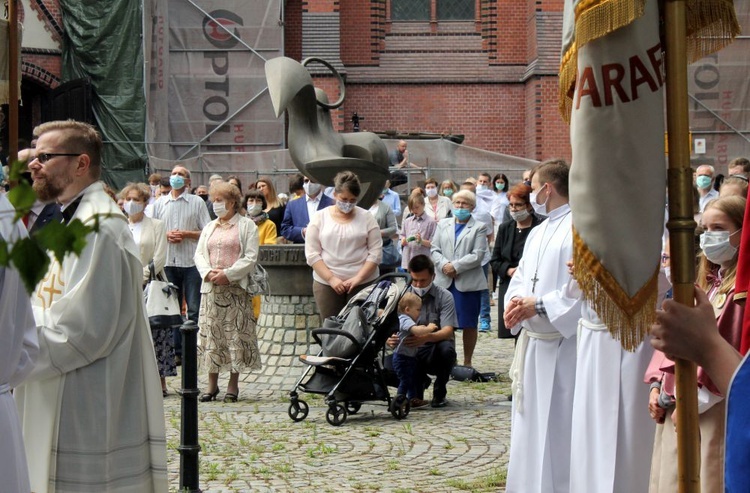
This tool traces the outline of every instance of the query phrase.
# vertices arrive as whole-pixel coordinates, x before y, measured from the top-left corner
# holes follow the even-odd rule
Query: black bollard
[[[199,455],[200,449],[198,431],[198,400],[199,390],[197,386],[197,336],[198,328],[194,321],[189,320],[180,327],[182,338],[182,389],[178,392],[182,395],[181,410],[181,441],[178,450],[180,454],[180,479],[179,492],[199,492]]]

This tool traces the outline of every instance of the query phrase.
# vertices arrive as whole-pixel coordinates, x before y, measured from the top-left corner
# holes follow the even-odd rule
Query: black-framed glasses
[[[82,154],[80,153],[41,153],[36,155],[36,159],[39,163],[44,164],[54,157],[62,156],[66,156],[70,157],[79,156]]]

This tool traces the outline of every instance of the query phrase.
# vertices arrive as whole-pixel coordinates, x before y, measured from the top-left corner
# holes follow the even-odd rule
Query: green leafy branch
[[[86,235],[99,229],[99,220],[97,216],[92,225],[87,225],[76,219],[67,224],[50,222],[30,236],[9,242],[0,237],[0,266],[7,267],[12,266],[16,268],[27,291],[31,293],[47,273],[50,265],[49,251],[53,252],[56,259],[60,264],[68,253],[80,255],[86,244]],[[17,161],[10,166],[9,181],[18,183],[8,192],[7,197],[15,209],[14,222],[22,218],[30,211],[36,200],[36,194],[29,183],[20,176],[27,170],[25,162]]]

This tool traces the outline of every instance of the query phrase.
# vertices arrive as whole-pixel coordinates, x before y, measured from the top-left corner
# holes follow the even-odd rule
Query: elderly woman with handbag
[[[143,279],[144,287],[151,279],[151,266],[155,275],[166,281],[164,270],[166,262],[167,243],[166,228],[162,221],[148,217],[143,213],[151,197],[151,189],[144,183],[130,183],[125,186],[120,193],[120,197],[123,201],[123,208],[128,218],[129,227],[139,251],[141,261],[144,267],[143,272]],[[177,375],[176,367],[174,341],[171,326],[156,326],[152,324],[151,329],[152,339],[164,398],[168,395],[166,384],[166,377]]]
[[[202,279],[199,321],[200,336],[199,351],[199,368],[208,373],[208,390],[200,396],[201,402],[214,401],[219,392],[218,383],[219,371],[230,371],[230,377],[224,402],[237,402],[239,394],[238,382],[240,371],[259,370],[261,365],[256,333],[256,321],[252,307],[252,295],[248,293],[249,277],[254,271],[259,249],[258,228],[252,220],[239,214],[242,203],[242,195],[235,185],[225,182],[216,182],[210,189],[213,208],[217,218],[204,228],[199,239],[194,259]]]

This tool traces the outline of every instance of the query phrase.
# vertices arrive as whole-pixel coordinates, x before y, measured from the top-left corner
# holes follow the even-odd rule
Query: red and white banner
[[[564,115],[570,118],[572,153],[570,195],[574,232],[574,273],[586,297],[615,338],[627,349],[635,349],[645,336],[653,320],[665,209],[666,164],[664,152],[664,61],[659,35],[658,0],[576,0],[566,3],[564,18],[563,52],[560,72],[561,106]],[[736,27],[731,0],[688,0],[688,31],[693,35],[685,40],[689,55],[694,58],[719,48],[728,42]]]

